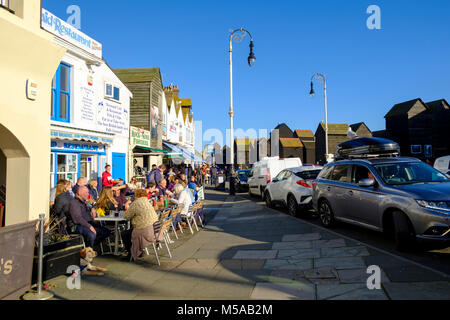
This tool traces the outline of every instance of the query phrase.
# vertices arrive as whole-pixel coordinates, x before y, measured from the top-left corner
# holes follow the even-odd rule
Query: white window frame
[[[119,86],[116,85],[111,82],[105,81],[104,90],[104,94],[105,98],[118,102],[120,102],[121,91]],[[119,90],[119,100],[115,99],[114,96],[114,91],[115,89]],[[111,93],[110,96],[107,92],[107,87],[110,86],[111,86]]]
[[[410,145],[410,148],[411,154],[422,154],[422,145]],[[420,151],[419,152],[415,152],[413,151],[413,147],[419,147],[420,149]]]

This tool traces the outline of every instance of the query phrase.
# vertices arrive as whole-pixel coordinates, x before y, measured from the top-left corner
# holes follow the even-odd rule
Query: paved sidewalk
[[[70,290],[66,288],[66,277],[59,277],[49,281],[56,299],[208,299],[296,299],[305,300],[338,299],[368,299],[372,300],[399,299],[450,299],[450,284],[448,278],[405,260],[381,252],[354,241],[342,238],[333,233],[240,197],[230,197],[223,193],[209,190],[206,195],[208,211],[206,228],[192,235],[186,231],[176,240],[172,247],[172,260],[164,249],[160,250],[161,266],[157,265],[153,252],[135,263],[125,262],[114,256],[96,257],[95,264],[110,269],[105,277],[82,277],[81,290]],[[366,272],[368,265],[378,265],[381,270],[381,289],[368,290],[366,283],[369,276]]]

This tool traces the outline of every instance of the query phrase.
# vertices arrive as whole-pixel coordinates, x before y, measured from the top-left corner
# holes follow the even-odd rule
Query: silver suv
[[[358,225],[367,228],[394,234],[398,251],[410,249],[416,240],[431,243],[438,243],[440,247],[448,247],[450,240],[450,179],[445,175],[417,159],[400,157],[401,158],[372,158],[343,160],[331,163],[325,166],[320,173],[313,188],[313,206],[318,211],[321,223],[326,227],[332,227],[336,220]]]

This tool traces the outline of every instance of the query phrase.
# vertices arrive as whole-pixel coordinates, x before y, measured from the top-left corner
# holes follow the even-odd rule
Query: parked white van
[[[434,168],[445,174],[450,174],[450,156],[444,156],[436,159],[434,164]]]
[[[281,159],[277,156],[275,157],[265,157],[261,160],[254,163],[248,178],[249,190],[250,196],[254,195],[258,195],[263,197],[266,185],[271,182],[272,178],[276,177],[281,171],[287,168],[298,167],[302,166],[301,158],[291,158]]]

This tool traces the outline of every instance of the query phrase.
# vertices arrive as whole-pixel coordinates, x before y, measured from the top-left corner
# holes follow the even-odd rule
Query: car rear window
[[[335,165],[334,168],[333,172],[331,176],[331,180],[341,182],[349,182],[348,179],[348,172],[349,166],[347,165]]]
[[[321,171],[322,170],[309,170],[307,171],[297,172],[294,174],[298,177],[302,178],[303,180],[307,180],[316,179],[318,175]]]

